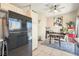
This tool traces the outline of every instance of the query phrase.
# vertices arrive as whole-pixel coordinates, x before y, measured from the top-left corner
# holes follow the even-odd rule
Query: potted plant
[[[67,23],[68,27],[68,29],[75,29],[75,22],[69,21],[71,22]]]
[[[75,29],[75,22],[74,22],[70,21],[72,22],[67,23],[68,27],[68,37],[70,38],[70,42],[73,42],[73,39],[76,38]]]

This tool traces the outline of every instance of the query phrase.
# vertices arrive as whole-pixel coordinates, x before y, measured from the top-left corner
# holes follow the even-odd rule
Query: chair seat
[[[78,42],[74,39],[69,39],[69,42],[73,43],[77,43]]]

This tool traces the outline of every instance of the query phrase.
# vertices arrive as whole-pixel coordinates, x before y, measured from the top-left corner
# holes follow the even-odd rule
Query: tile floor
[[[75,56],[75,55],[61,50],[53,48],[47,46],[42,44],[43,43],[45,42],[39,42],[38,47],[37,49],[33,51],[32,55],[35,56]]]
[[[8,55],[11,56],[32,56],[32,41],[29,41],[29,43],[20,47],[17,48],[10,51],[9,51]]]
[[[74,54],[78,56],[79,56],[79,44],[74,44],[69,42],[63,41],[61,41],[61,48],[59,45],[58,40],[57,42],[53,42],[53,40],[51,44],[48,43],[50,42],[46,40],[42,43],[41,44],[46,46],[52,48],[58,49],[69,53]]]

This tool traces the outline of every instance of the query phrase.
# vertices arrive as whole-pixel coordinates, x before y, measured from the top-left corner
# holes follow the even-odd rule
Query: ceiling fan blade
[[[50,9],[52,10],[49,10],[49,12],[54,12],[54,9]]]
[[[61,10],[59,9],[56,10],[59,12],[61,12]]]
[[[56,8],[58,9],[62,9],[66,7],[59,7],[61,8]]]
[[[49,7],[49,3],[45,5],[45,6]]]
[[[56,12],[53,10],[58,10],[56,11],[61,12],[61,10],[59,10],[64,8],[66,7],[61,7],[60,4],[48,4],[46,5],[47,7],[48,12]]]
[[[50,8],[48,9],[53,9],[55,6],[51,4],[46,4],[46,7]]]

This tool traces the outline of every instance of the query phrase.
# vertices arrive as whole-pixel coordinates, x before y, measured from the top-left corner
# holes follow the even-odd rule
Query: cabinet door
[[[27,35],[23,34],[21,34],[17,36],[16,43],[17,47],[19,47],[28,43],[28,40]]]
[[[17,35],[12,33],[9,35],[8,45],[8,49],[11,50],[17,47],[16,44],[16,39]]]

